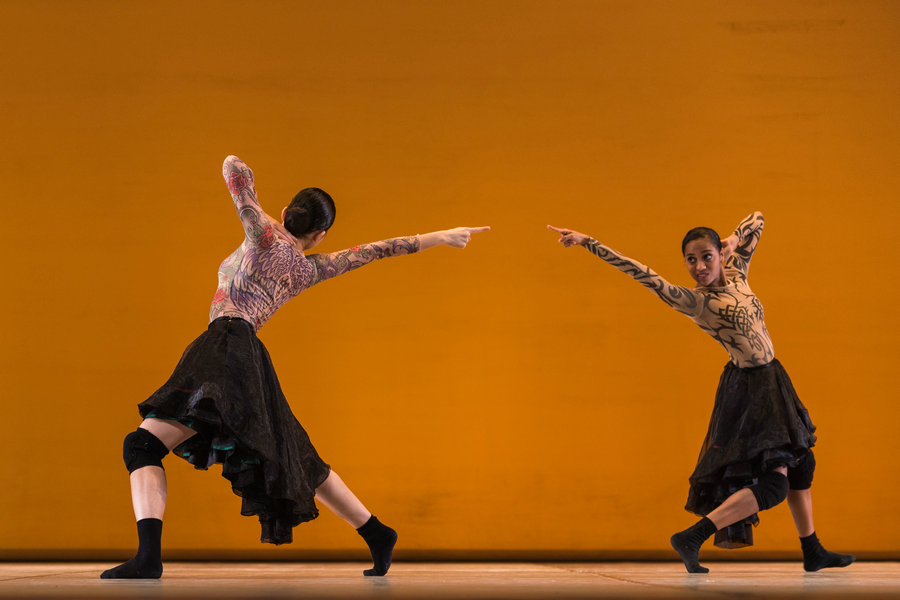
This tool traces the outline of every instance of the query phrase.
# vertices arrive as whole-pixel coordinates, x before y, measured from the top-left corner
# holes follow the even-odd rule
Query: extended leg
[[[392,558],[392,552],[397,540],[397,534],[395,530],[383,524],[369,512],[335,472],[331,471],[328,477],[316,490],[316,498],[337,515],[354,527],[366,542],[369,547],[374,563],[373,568],[364,571],[365,576],[382,576],[386,574],[391,564]]]
[[[811,450],[801,461],[798,467],[790,469],[788,473],[791,488],[788,494],[787,499],[801,543],[804,559],[804,570],[811,572],[833,567],[845,567],[855,562],[855,556],[830,552],[823,547],[816,536],[814,526],[811,493],[811,485],[816,462]]]
[[[691,527],[672,536],[669,541],[682,559],[689,573],[706,573],[710,570],[699,565],[699,549],[706,540],[718,530],[748,517],[760,511],[773,507],[785,499],[788,491],[787,467],[780,467],[761,476],[756,484],[738,491],[731,495],[718,507]]]
[[[101,574],[103,579],[134,578],[159,578],[162,573],[161,550],[161,532],[167,492],[165,474],[162,465],[162,458],[173,448],[194,434],[193,430],[177,422],[157,419],[146,419],[136,431],[127,435],[123,447],[123,456],[130,475],[132,501],[138,529],[139,546],[137,554],[130,560]]]

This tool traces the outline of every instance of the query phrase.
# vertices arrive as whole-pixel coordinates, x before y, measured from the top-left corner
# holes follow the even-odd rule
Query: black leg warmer
[[[129,473],[145,466],[157,466],[162,468],[162,459],[170,452],[161,440],[145,429],[139,427],[137,430],[128,434],[125,438],[123,446],[123,458]]]
[[[812,450],[808,450],[806,454],[801,458],[799,464],[793,468],[789,468],[787,473],[790,490],[803,490],[808,489],[812,486],[814,472],[816,465],[816,461]]]
[[[760,510],[766,510],[772,508],[786,499],[788,492],[788,481],[787,477],[776,471],[771,471],[764,474],[759,477],[756,484],[748,487],[754,495],[757,501]]]

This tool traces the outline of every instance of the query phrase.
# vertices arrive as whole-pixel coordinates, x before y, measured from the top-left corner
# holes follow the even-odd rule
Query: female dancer
[[[729,548],[752,545],[752,527],[759,522],[756,512],[771,508],[787,498],[801,541],[805,571],[815,571],[828,567],[847,567],[856,557],[828,552],[819,542],[814,531],[810,488],[816,461],[810,448],[815,444],[814,427],[787,374],[774,355],[774,349],[765,326],[763,307],[746,282],[749,264],[763,228],[763,215],[757,211],[740,223],[732,235],[722,241],[714,230],[700,227],[689,231],[681,244],[687,270],[698,285],[693,288],[672,285],[645,265],[626,257],[586,235],[567,229],[548,227],[561,235],[560,242],[567,247],[579,244],[655,292],[665,303],[689,317],[723,346],[731,357],[721,378],[707,434],[690,485],[686,509],[703,517],[697,524],[672,536],[670,541],[691,574],[709,572],[699,564],[699,548],[716,531],[716,545]]]
[[[166,500],[166,481],[161,459],[171,450],[201,470],[220,462],[234,492],[242,498],[242,515],[258,515],[262,530],[261,541],[276,544],[292,542],[292,527],[318,517],[315,498],[355,528],[369,546],[375,564],[363,574],[381,576],[387,573],[398,534],[371,514],[331,468],[320,458],[283,395],[267,350],[255,334],[280,306],[310,286],[382,258],[408,254],[443,244],[464,249],[473,234],[490,228],[460,228],[380,241],[328,254],[303,254],[323,240],[335,217],[335,206],[330,196],[318,188],[304,188],[282,212],[280,223],[266,214],[257,202],[253,173],[239,158],[230,155],[223,164],[223,174],[245,231],[244,241],[219,267],[219,286],[211,304],[209,328],[188,346],[168,382],[138,407],[144,420],[124,441],[124,459],[128,470],[140,546],[134,558],[101,574],[101,578],[161,578],[161,529]]]

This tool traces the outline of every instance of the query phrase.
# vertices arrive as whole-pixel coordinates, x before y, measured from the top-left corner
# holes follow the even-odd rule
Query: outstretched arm
[[[328,254],[314,254],[306,257],[316,266],[317,273],[313,284],[348,272],[378,259],[409,254],[440,245],[446,245],[457,248],[465,248],[472,234],[489,230],[489,227],[468,228],[460,227],[458,228],[413,236],[393,238],[358,246]]]
[[[231,155],[226,158],[223,164],[223,175],[244,228],[246,239],[251,243],[265,248],[274,242],[274,233],[268,217],[262,210],[257,199],[252,170],[238,157]]]
[[[489,226],[483,226],[481,227],[459,227],[447,230],[443,230],[419,235],[422,250],[441,245],[445,245],[456,248],[464,249],[471,239],[472,233],[479,233],[491,230]]]
[[[760,238],[764,225],[764,219],[761,212],[756,211],[744,219],[736,228],[733,234],[722,241],[728,265],[739,270],[746,279],[748,273],[750,261]]]
[[[587,235],[568,229],[552,227],[548,225],[549,229],[562,235],[558,241],[567,247],[577,245],[583,246],[592,253],[625,273],[652,291],[667,304],[680,312],[689,316],[695,316],[702,307],[700,295],[690,288],[673,285],[652,270],[648,267],[619,253]]]

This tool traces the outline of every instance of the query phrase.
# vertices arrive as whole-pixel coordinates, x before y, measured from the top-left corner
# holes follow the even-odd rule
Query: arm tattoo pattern
[[[746,271],[740,271],[739,266],[725,271],[729,284],[720,288],[698,288],[694,289],[673,285],[646,266],[623,255],[593,239],[588,239],[584,245],[592,253],[625,273],[652,291],[668,305],[692,319],[699,327],[722,345],[738,367],[746,367],[766,364],[774,358],[774,349],[765,325],[763,307],[746,282]],[[762,225],[747,234],[749,243],[743,246],[741,257],[746,257],[748,265]]]
[[[278,308],[311,284],[314,273],[313,267],[295,247],[292,236],[262,210],[257,199],[252,170],[236,156],[228,156],[223,165],[223,175],[245,231],[245,241],[220,264],[218,276],[218,285],[210,310],[210,320],[223,316],[236,316],[252,322],[258,330]]]
[[[258,330],[286,302],[314,284],[347,272],[381,258],[411,254],[419,249],[418,237],[395,238],[354,247],[334,253],[305,256],[279,228],[273,228],[275,235],[273,243],[264,247],[245,242],[221,263],[219,270],[219,284],[210,309],[210,320],[223,316],[237,316],[254,324]]]
[[[762,213],[757,211],[745,218],[736,228],[734,232],[739,241],[735,250],[726,262],[725,267],[738,271],[743,279],[747,278],[750,262],[763,230],[764,220]]]
[[[275,235],[271,218],[262,211],[257,198],[252,170],[236,156],[228,156],[223,165],[223,175],[245,230],[246,240],[265,249],[274,243]]]
[[[245,238],[242,244],[220,264],[218,275],[218,286],[210,308],[209,320],[224,316],[233,316],[247,320],[258,329],[286,302],[317,282],[342,274],[381,258],[409,254],[419,250],[418,236],[389,239],[329,254],[320,254],[307,257],[294,244],[295,239],[281,225],[263,212],[257,201],[252,171],[237,157],[229,156],[223,167],[223,174],[245,231]]]
[[[594,239],[588,239],[585,243],[585,247],[592,253],[625,273],[655,293],[660,299],[673,308],[686,315],[691,316],[695,315],[701,307],[701,299],[699,294],[692,289],[671,284],[648,267],[615,251]]]
[[[328,254],[315,254],[307,257],[315,267],[316,275],[313,283],[317,283],[336,276],[341,275],[376,260],[389,257],[406,255],[417,252],[420,247],[418,236],[408,236],[388,239],[372,243],[354,246],[348,249]]]

